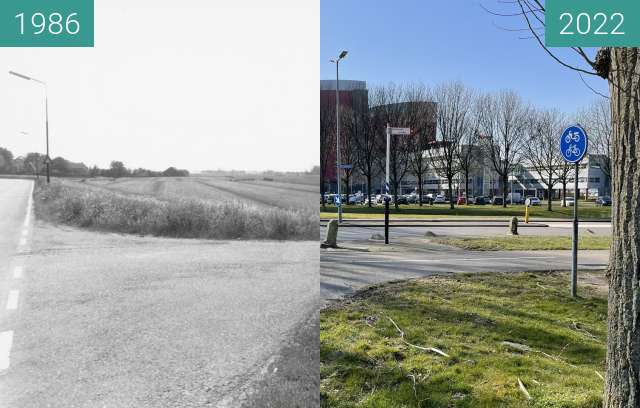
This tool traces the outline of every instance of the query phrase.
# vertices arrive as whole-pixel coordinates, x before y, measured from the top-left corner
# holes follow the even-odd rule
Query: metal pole
[[[579,163],[576,163],[575,166],[574,200],[573,223],[573,229],[572,252],[572,263],[571,286],[571,296],[576,298],[577,294],[577,267],[578,245],[578,183],[579,167]]]
[[[389,124],[387,122],[386,133],[386,165],[385,188],[385,244],[389,244],[389,205],[390,195],[389,197],[390,190],[389,183],[390,173],[389,169],[390,165],[390,132],[391,132]]]
[[[338,220],[340,224],[342,221],[342,207],[341,184],[341,166],[340,143],[340,112],[339,89],[339,64],[340,60],[339,57],[336,61],[336,171],[337,189],[337,193],[339,198],[338,215]]]
[[[46,130],[46,159],[47,183],[50,183],[50,169],[49,146],[49,130],[48,107],[48,90],[46,84],[45,86],[45,110],[46,118],[45,122]]]

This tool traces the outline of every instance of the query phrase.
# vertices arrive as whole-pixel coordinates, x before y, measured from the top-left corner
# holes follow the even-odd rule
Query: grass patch
[[[572,236],[527,236],[519,235],[517,236],[489,237],[442,238],[431,239],[432,241],[443,244],[457,247],[468,250],[492,251],[507,250],[570,250],[572,247]],[[579,236],[578,246],[580,250],[608,250],[612,239],[610,236],[584,236]]]
[[[468,205],[456,206],[452,211],[447,204],[425,205],[421,207],[415,203],[410,205],[401,205],[397,211],[392,205],[389,212],[395,219],[408,218],[416,218],[420,219],[439,218],[477,217],[494,218],[509,218],[513,216],[524,218],[525,207],[521,205],[508,206],[504,208],[500,206],[487,205],[481,206]],[[365,205],[344,205],[343,210],[343,217],[347,219],[384,219],[384,206],[378,205],[370,208]],[[552,211],[548,211],[545,203],[541,206],[531,207],[530,212],[531,221],[547,218],[560,219],[571,219],[573,215],[573,207],[561,207],[560,202],[554,204]],[[593,202],[587,202],[579,201],[579,219],[609,219],[611,215],[611,207],[596,206]],[[333,204],[325,207],[320,206],[321,218],[336,218],[337,210]]]
[[[317,240],[319,232],[317,212],[309,210],[290,210],[249,206],[236,201],[216,202],[194,199],[159,200],[154,198],[122,194],[65,180],[55,179],[48,185],[43,182],[36,183],[34,198],[37,215],[49,221],[104,231],[184,238],[231,239]]]
[[[604,373],[607,304],[604,295],[582,288],[583,298],[571,299],[567,274],[522,273],[518,274],[501,274],[493,273],[430,278],[380,286],[342,304],[323,310],[321,314],[321,407],[573,407],[580,408],[601,407],[604,382],[595,372]],[[446,357],[409,346],[402,341],[390,318],[404,331],[406,341],[415,345],[439,348],[451,357]],[[527,401],[518,386],[519,377],[533,398]],[[502,343],[506,341],[530,347],[532,351],[523,351]]]

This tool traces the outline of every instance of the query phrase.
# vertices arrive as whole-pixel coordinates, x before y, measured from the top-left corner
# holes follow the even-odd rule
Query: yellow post
[[[529,221],[529,206],[525,206],[525,223],[528,223]]]

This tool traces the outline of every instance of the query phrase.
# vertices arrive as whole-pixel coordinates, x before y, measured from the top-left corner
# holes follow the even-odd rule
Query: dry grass
[[[272,208],[261,208],[236,201],[225,201],[215,202],[191,198],[175,198],[168,200],[161,200],[151,197],[120,193],[108,190],[108,184],[98,187],[70,181],[54,179],[50,185],[37,183],[35,194],[36,211],[38,215],[48,220],[75,226],[107,231],[171,237],[217,239],[263,239],[286,240],[316,240],[318,236],[318,216],[316,210],[288,210]]]

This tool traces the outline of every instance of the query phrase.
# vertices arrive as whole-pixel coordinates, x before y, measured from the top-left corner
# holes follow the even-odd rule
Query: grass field
[[[435,238],[430,240],[443,244],[458,247],[467,250],[495,251],[502,250],[570,250],[572,247],[572,237],[568,236],[533,236],[519,235],[517,236],[489,237],[442,238]],[[591,236],[582,234],[579,238],[578,245],[580,250],[608,250],[612,239],[610,236]]]
[[[421,207],[417,205],[401,205],[398,211],[392,205],[390,213],[394,219],[408,218],[422,218],[426,219],[433,218],[480,217],[489,218],[508,218],[513,216],[524,217],[525,206],[519,205],[503,207],[490,205],[479,206],[469,205],[456,206],[452,211],[447,204],[437,204],[432,206],[426,205]],[[378,205],[371,208],[364,205],[349,205],[343,207],[343,216],[347,219],[384,219],[384,206]],[[530,218],[535,221],[536,218],[573,218],[573,207],[561,207],[559,202],[555,202],[552,211],[547,211],[546,202],[542,206],[530,207]],[[579,218],[584,219],[609,219],[611,214],[611,207],[600,207],[591,202],[585,202],[579,201]],[[334,218],[337,212],[336,207],[328,204],[324,209],[320,205],[321,218]]]
[[[519,274],[480,274],[430,278],[386,285],[368,290],[352,300],[321,311],[321,407],[488,407],[560,407],[593,408],[602,406],[603,378],[605,351],[607,306],[605,293],[580,287],[581,297],[574,299],[569,296],[568,274],[523,273]],[[530,397],[520,388],[519,380]]]
[[[151,197],[162,200],[173,200],[177,198],[193,198],[216,202],[237,201],[250,205],[282,208],[309,209],[316,209],[317,193],[317,184],[311,176],[303,175],[297,176],[291,175],[282,180],[267,180],[263,177],[247,178],[238,178],[221,176],[217,177],[170,177],[148,178],[125,178],[111,179],[105,178],[85,179],[85,184],[125,194]]]
[[[43,182],[37,183],[35,194],[36,212],[40,217],[50,221],[99,230],[171,237],[221,239],[316,240],[318,235],[318,221],[316,205],[309,205],[296,208],[271,206],[243,198],[239,195],[228,193],[220,194],[203,184],[186,178],[143,178],[137,179],[95,179],[76,181],[64,179],[53,179],[50,186]]]

